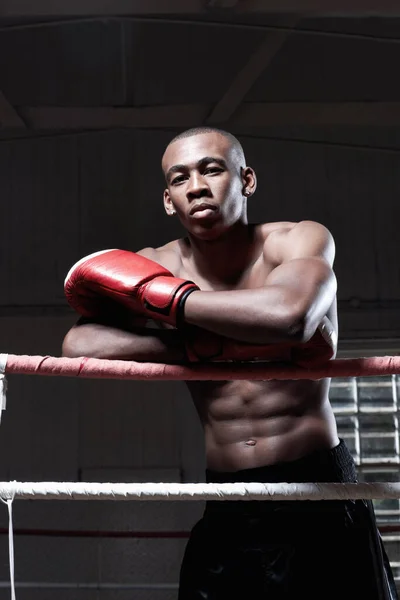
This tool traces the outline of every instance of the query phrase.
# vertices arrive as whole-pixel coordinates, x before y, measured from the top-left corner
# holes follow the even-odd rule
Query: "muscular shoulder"
[[[327,228],[323,225],[314,221],[301,221],[296,223],[290,222],[283,222],[263,225],[265,235],[264,240],[264,252],[277,264],[296,258],[311,257],[319,257],[324,259],[332,266],[335,254],[335,246],[333,237]]]
[[[136,253],[156,262],[172,272],[175,273],[179,270],[181,263],[181,257],[178,240],[174,240],[158,248],[147,247],[140,250]]]

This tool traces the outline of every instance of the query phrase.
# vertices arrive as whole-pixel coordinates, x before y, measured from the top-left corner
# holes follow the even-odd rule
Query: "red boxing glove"
[[[326,317],[322,320],[315,333],[308,342],[293,346],[292,353],[292,361],[298,365],[306,368],[320,365],[325,363],[330,360],[335,356],[337,344],[337,334],[330,320]]]
[[[191,327],[184,330],[186,355],[189,362],[194,362],[209,361],[213,362],[220,361],[254,361],[259,360],[281,362],[290,362],[292,345],[288,343],[262,344],[253,344],[231,339],[197,327]]]
[[[115,303],[123,306],[136,314],[168,323],[177,327],[177,321],[183,318],[184,303],[190,293],[200,288],[192,282],[174,277],[169,271],[157,263],[138,254],[124,250],[112,249],[94,253],[78,261],[70,270],[65,281],[65,292],[68,303],[79,313],[86,317],[102,317],[115,307]]]

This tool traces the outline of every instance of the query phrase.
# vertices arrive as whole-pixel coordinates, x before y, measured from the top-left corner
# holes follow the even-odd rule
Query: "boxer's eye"
[[[172,185],[178,185],[184,181],[185,179],[185,178],[182,174],[181,176],[175,177],[171,182]]]
[[[205,168],[204,174],[217,174],[222,172],[223,171],[221,168],[217,167],[210,167],[206,169]]]

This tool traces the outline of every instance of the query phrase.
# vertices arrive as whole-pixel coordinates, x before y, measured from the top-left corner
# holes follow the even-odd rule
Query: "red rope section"
[[[192,366],[152,363],[141,363],[130,361],[97,359],[93,358],[58,358],[50,356],[21,356],[9,354],[7,358],[5,372],[32,375],[38,375],[95,378],[143,380],[263,380],[320,379],[328,377],[381,376],[395,374],[400,374],[400,356],[392,356],[333,360],[320,366],[308,369],[289,364],[260,362],[248,363],[213,363],[190,365]]]

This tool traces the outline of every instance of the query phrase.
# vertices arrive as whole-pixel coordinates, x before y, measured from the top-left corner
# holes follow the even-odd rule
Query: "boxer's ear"
[[[169,190],[165,189],[163,194],[163,198],[164,208],[167,214],[167,215],[172,216],[176,214],[176,211],[174,207],[170,197]]]
[[[243,184],[242,192],[244,196],[248,197],[252,196],[255,192],[257,187],[257,178],[254,170],[250,167],[244,167],[241,171],[241,176]]]

